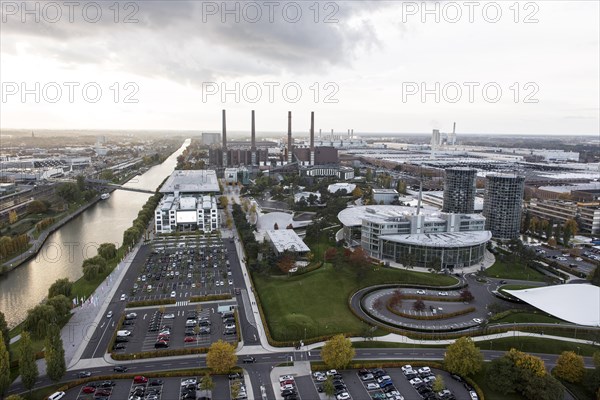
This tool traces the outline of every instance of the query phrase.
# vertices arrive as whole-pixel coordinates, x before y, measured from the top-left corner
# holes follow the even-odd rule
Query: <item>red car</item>
[[[107,397],[111,395],[111,390],[103,389],[99,389],[95,394],[94,396],[97,397]]]
[[[91,386],[86,386],[82,388],[82,392],[85,393],[89,394],[90,393],[94,393],[96,390],[96,388]]]
[[[192,336],[187,336],[184,338],[184,342],[186,343],[191,342],[195,342],[196,340],[197,339]]]
[[[135,384],[139,384],[148,382],[148,378],[147,378],[143,376],[135,376],[134,378],[134,382]]]

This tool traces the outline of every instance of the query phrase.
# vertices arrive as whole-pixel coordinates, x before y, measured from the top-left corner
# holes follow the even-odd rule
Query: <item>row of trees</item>
[[[37,233],[39,233],[43,231],[47,228],[54,224],[55,220],[52,216],[47,218],[43,219],[39,222],[36,224],[35,229]]]
[[[4,236],[0,237],[0,259],[5,259],[10,257],[11,255],[20,253],[27,249],[29,242],[29,238],[27,234],[21,234],[13,237],[9,236]]]
[[[569,219],[562,223],[551,220],[541,219],[535,216],[531,216],[529,212],[525,212],[523,216],[522,227],[522,232],[536,235],[539,237],[545,237],[548,241],[553,237],[557,240],[561,240],[564,245],[567,246],[569,242],[578,232],[578,223],[573,219]]]
[[[124,231],[123,236],[123,246],[133,246],[141,237],[150,222],[154,217],[154,212],[162,196],[159,192],[150,197],[139,212],[137,217],[133,222],[133,226]]]

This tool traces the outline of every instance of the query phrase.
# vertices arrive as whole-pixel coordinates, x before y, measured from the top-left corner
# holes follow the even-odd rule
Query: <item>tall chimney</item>
[[[354,133],[352,128],[351,131],[351,138],[354,139]]]
[[[310,133],[310,165],[314,165],[314,111],[311,111]]]
[[[288,111],[288,163],[292,163],[292,115],[291,111]]]
[[[256,165],[256,155],[255,124],[255,112],[253,109],[251,112],[251,163],[252,165]]]
[[[223,167],[227,167],[228,166],[227,157],[228,159],[227,148],[226,127],[226,110],[222,109],[222,148],[223,156],[222,154]]]

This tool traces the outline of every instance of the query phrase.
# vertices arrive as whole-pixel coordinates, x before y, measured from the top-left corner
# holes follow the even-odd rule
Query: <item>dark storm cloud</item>
[[[390,3],[374,2],[279,2],[271,8],[264,2],[231,2],[226,3],[227,9],[232,10],[237,3],[239,22],[235,22],[235,15],[224,13],[223,2],[143,1],[134,4],[121,3],[116,24],[113,2],[99,2],[87,7],[87,18],[82,11],[87,3],[81,3],[73,12],[73,23],[69,22],[65,6],[60,21],[53,23],[48,21],[54,14],[42,15],[38,24],[30,17],[26,23],[21,23],[22,13],[5,16],[8,21],[2,23],[3,45],[7,52],[17,51],[14,47],[5,46],[5,41],[25,37],[30,45],[27,51],[56,59],[66,64],[81,63],[104,64],[145,76],[162,76],[182,82],[197,83],[210,79],[229,78],[237,76],[269,76],[287,73],[297,74],[317,73],[332,65],[351,65],[357,51],[379,45],[375,29],[368,21],[368,14]],[[96,22],[89,22],[95,15],[95,4],[102,4],[102,17]],[[294,22],[296,3],[301,6],[302,16]],[[254,23],[256,6],[263,15]],[[318,21],[315,23],[315,3],[319,9]],[[35,2],[29,2],[28,9],[33,9]],[[338,22],[324,22],[327,17]],[[126,18],[137,23],[124,23]],[[291,12],[284,15],[283,8]],[[268,10],[274,10],[271,18]]]

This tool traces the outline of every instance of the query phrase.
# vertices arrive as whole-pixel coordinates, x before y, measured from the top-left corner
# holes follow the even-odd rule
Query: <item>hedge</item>
[[[406,318],[418,320],[438,320],[451,318],[460,315],[466,314],[474,311],[477,309],[474,307],[469,307],[465,309],[457,311],[450,313],[440,314],[442,313],[431,315],[432,316],[424,315],[413,315],[396,310],[387,303],[386,306],[388,310],[396,315]]]
[[[176,299],[172,299],[167,299],[145,300],[143,300],[128,302],[126,306],[128,308],[143,307],[147,306],[160,305],[167,305],[176,304]]]
[[[115,360],[124,360],[143,359],[165,357],[184,355],[199,354],[204,354],[208,352],[209,348],[207,347],[195,347],[191,348],[185,348],[175,349],[159,350],[143,352],[124,354],[112,354],[112,358]]]
[[[189,299],[190,302],[203,302],[219,300],[228,300],[232,298],[232,294],[212,294],[214,295],[194,296]]]

